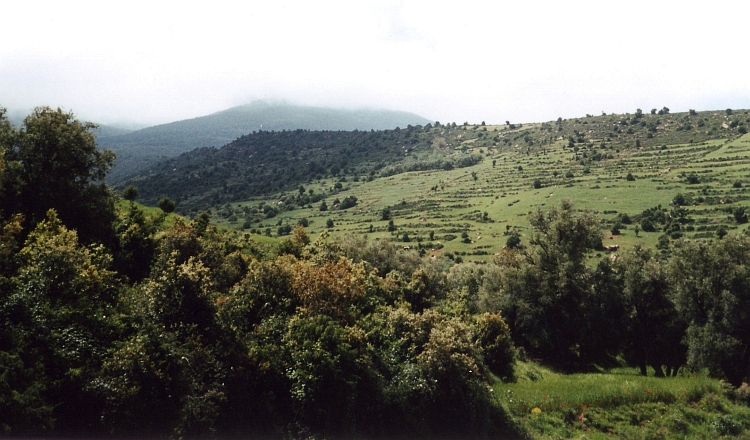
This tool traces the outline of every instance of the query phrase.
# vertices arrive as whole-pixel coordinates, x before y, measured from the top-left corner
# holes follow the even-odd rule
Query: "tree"
[[[722,240],[710,243],[700,241],[683,243],[681,247],[676,247],[669,266],[670,280],[674,288],[674,300],[678,311],[688,324],[685,341],[688,348],[687,363],[694,368],[708,368],[712,375],[725,378],[736,387],[750,378],[750,237],[738,234],[725,236]]]
[[[326,227],[330,229],[334,227],[334,221],[330,218],[328,218],[326,222]]]
[[[358,198],[354,196],[348,196],[343,199],[339,205],[339,209],[343,209],[342,210],[350,208],[356,206]]]
[[[387,207],[383,209],[381,213],[381,220],[386,221],[391,219],[391,211],[389,207]]]
[[[76,121],[74,114],[39,106],[26,118],[21,127],[8,134],[5,127],[5,142],[10,141],[5,157],[5,167],[0,195],[0,211],[7,213],[21,213],[32,227],[45,219],[48,209],[55,209],[59,218],[67,227],[77,230],[79,238],[84,243],[100,242],[109,245],[114,241],[113,224],[115,219],[114,198],[103,179],[114,163],[115,154],[108,150],[98,150],[92,131],[97,125]]]
[[[576,351],[586,334],[580,330],[587,327],[583,305],[592,302],[590,284],[592,273],[586,264],[585,254],[589,249],[601,247],[602,235],[597,217],[587,211],[578,216],[570,201],[564,200],[560,206],[546,212],[539,210],[531,215],[530,222],[533,230],[529,242],[535,247],[529,250],[522,262],[515,260],[506,269],[503,305],[501,307],[505,318],[517,343],[550,362],[563,367],[572,367],[580,361]]]
[[[521,241],[521,236],[515,229],[508,234],[508,237],[506,241],[506,247],[510,249],[514,249],[519,248]]]
[[[51,416],[55,418],[57,432],[75,431],[96,426],[97,420],[96,411],[90,411],[96,401],[86,389],[86,384],[94,378],[106,352],[111,345],[115,329],[111,318],[119,291],[115,273],[110,270],[111,258],[102,245],[86,247],[80,244],[76,232],[65,227],[54,211],[50,210],[46,216],[29,235],[24,246],[18,253],[20,264],[17,274],[17,287],[14,292],[3,292],[10,298],[0,297],[0,359],[7,343],[13,341],[10,345],[27,366],[29,372],[35,371],[42,374],[34,379],[34,386],[52,410]],[[27,408],[32,415],[37,409]],[[15,391],[23,393],[23,388]]]
[[[629,181],[634,181],[636,180],[632,173],[629,172],[626,177],[626,180]]]
[[[676,375],[678,369],[685,361],[685,351],[681,343],[685,329],[670,298],[670,282],[667,271],[658,261],[651,250],[637,244],[633,249],[623,254],[619,264],[623,278],[626,316],[625,325],[626,356],[639,367],[642,375],[647,375],[647,365],[653,366],[656,377]],[[666,372],[662,369],[662,365],[666,365]]]
[[[640,227],[641,225],[641,229],[645,232],[655,232],[656,228],[653,223],[651,219],[647,218],[644,218],[641,222]]]
[[[158,201],[158,207],[166,214],[168,214],[174,212],[176,205],[174,201],[172,201],[169,197],[165,197]]]
[[[328,206],[326,202],[324,201],[322,201],[320,205],[319,209],[321,212],[326,211],[328,210]]]
[[[748,216],[743,207],[736,207],[733,213],[735,220],[738,224],[743,224],[748,222]]]
[[[138,191],[136,187],[132,185],[129,186],[123,190],[122,197],[126,200],[133,202],[138,196]]]

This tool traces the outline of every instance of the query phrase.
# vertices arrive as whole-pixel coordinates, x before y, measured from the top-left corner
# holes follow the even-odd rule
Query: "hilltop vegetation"
[[[379,130],[428,123],[426,119],[411,113],[381,110],[347,110],[268,103],[257,101],[251,104],[232,108],[205,116],[149,127],[119,136],[100,137],[99,142],[101,147],[111,149],[117,153],[119,159],[108,180],[115,182],[160,160],[199,148],[220,147],[254,131],[309,130]]]
[[[593,436],[638,437],[641,426],[650,437],[749,436],[748,385],[750,369],[750,236],[741,229],[701,238],[686,234],[704,205],[684,207],[679,203],[642,211],[637,219],[660,227],[659,249],[638,242],[612,259],[602,248],[617,225],[568,200],[543,202],[532,197],[547,184],[539,176],[575,163],[569,189],[605,182],[610,165],[624,185],[641,183],[648,167],[699,156],[706,160],[680,172],[680,186],[713,183],[707,189],[670,196],[682,202],[730,195],[742,201],[744,184],[729,183],[746,165],[747,136],[666,147],[633,146],[629,161],[616,157],[587,162],[577,145],[529,145],[527,150],[494,151],[498,127],[412,127],[418,154],[444,147],[440,160],[483,155],[484,161],[465,168],[402,172],[410,162],[390,164],[398,175],[379,169],[383,177],[342,181],[329,208],[305,206],[300,200],[324,191],[317,182],[288,194],[282,208],[262,214],[265,222],[281,220],[275,237],[217,228],[208,212],[197,213],[191,223],[173,213],[175,203],[163,198],[156,209],[138,206],[139,190],[129,186],[120,198],[101,183],[112,162],[111,152],[96,150],[91,127],[62,112],[40,107],[16,130],[0,115],[0,430],[9,436],[347,438],[507,438]],[[455,226],[461,246],[477,246],[466,224],[495,226],[497,213],[475,216],[473,203],[500,200],[492,185],[503,185],[501,191],[528,193],[529,198],[505,204],[524,205],[516,225],[504,224],[503,248],[477,263],[437,246],[434,231]],[[506,125],[502,135],[511,137],[536,128]],[[628,165],[644,164],[631,180],[624,172]],[[405,203],[372,202],[377,189],[383,199],[402,199]],[[732,222],[745,226],[733,200]],[[634,222],[615,214],[624,232]],[[430,133],[445,132],[445,147]],[[409,128],[382,135],[407,136]],[[652,187],[664,184],[654,173]]]
[[[381,131],[307,131],[257,132],[242,137],[220,149],[208,148],[195,150],[159,164],[141,175],[125,181],[138,187],[145,203],[152,203],[166,195],[178,202],[178,211],[195,213],[226,202],[244,200],[257,195],[268,194],[291,188],[298,189],[300,184],[327,176],[353,176],[367,180],[380,176],[424,169],[450,169],[477,164],[482,156],[453,151],[460,143],[460,136],[455,128],[444,128],[447,137],[436,139],[429,123],[427,128],[409,126],[403,130]]]

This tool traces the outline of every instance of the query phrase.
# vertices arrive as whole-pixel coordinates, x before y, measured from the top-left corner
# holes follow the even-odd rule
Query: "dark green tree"
[[[686,242],[675,248],[673,256],[670,260],[670,280],[674,288],[674,299],[678,312],[688,324],[686,340],[688,350],[687,359],[690,366],[697,368],[708,368],[713,375],[725,378],[736,387],[750,378],[750,237],[739,235],[726,235],[722,240],[711,243],[703,242]]]
[[[168,214],[174,212],[176,205],[174,201],[172,201],[169,197],[165,197],[161,199],[160,199],[158,203],[158,207],[166,214]]]
[[[685,328],[670,297],[670,283],[668,272],[656,258],[653,252],[638,243],[633,249],[625,253],[618,262],[622,274],[625,303],[624,309],[626,317],[624,328],[625,353],[629,360],[638,366],[642,375],[647,375],[647,366],[652,366],[657,377],[676,375],[679,368],[685,361],[685,349],[681,342],[685,332]],[[661,366],[667,367],[665,372]]]
[[[586,328],[586,317],[582,305],[593,300],[587,297],[591,294],[590,286],[592,274],[585,261],[585,255],[588,250],[601,247],[601,232],[598,219],[588,211],[578,215],[570,201],[564,200],[560,206],[546,212],[539,210],[531,215],[530,222],[533,230],[529,242],[535,247],[528,252],[523,264],[514,259],[506,271],[505,296],[502,307],[503,315],[511,328],[511,333],[518,343],[539,356],[564,368],[575,368],[580,360],[576,351],[585,335],[580,329]]]
[[[74,114],[39,106],[26,118],[21,127],[9,133],[4,127],[4,142],[9,143],[5,156],[5,166],[0,194],[0,210],[8,214],[21,213],[31,228],[44,219],[49,209],[55,209],[60,220],[68,227],[77,231],[79,239],[84,243],[99,242],[111,246],[114,240],[113,223],[115,219],[114,197],[102,180],[114,163],[115,156],[110,150],[98,150],[92,130],[97,125],[76,121]]]
[[[138,191],[136,187],[132,185],[129,186],[123,190],[122,197],[126,200],[133,202],[138,196]]]
[[[386,221],[391,219],[391,211],[389,207],[387,207],[383,209],[381,213],[381,220],[382,220]]]

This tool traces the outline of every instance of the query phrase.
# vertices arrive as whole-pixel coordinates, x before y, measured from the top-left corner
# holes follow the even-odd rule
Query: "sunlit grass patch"
[[[516,369],[517,383],[495,383],[494,392],[509,412],[537,438],[716,438],[729,433],[733,436],[747,435],[750,428],[750,407],[731,401],[726,395],[720,382],[702,375],[688,375],[669,378],[643,377],[630,368],[622,368],[600,373],[576,374],[560,374],[533,363],[517,362]]]

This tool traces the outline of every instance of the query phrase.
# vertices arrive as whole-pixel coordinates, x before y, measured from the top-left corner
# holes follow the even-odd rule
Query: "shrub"
[[[356,206],[357,202],[358,199],[354,196],[348,196],[341,201],[339,205],[339,209],[347,209]]]
[[[510,331],[508,326],[499,314],[485,313],[478,317],[478,337],[483,357],[486,364],[491,371],[498,376],[507,380],[513,378],[513,366],[515,358],[515,351],[510,335]]]
[[[738,224],[743,224],[748,222],[748,216],[743,207],[739,207],[734,210],[733,214],[735,219]]]

